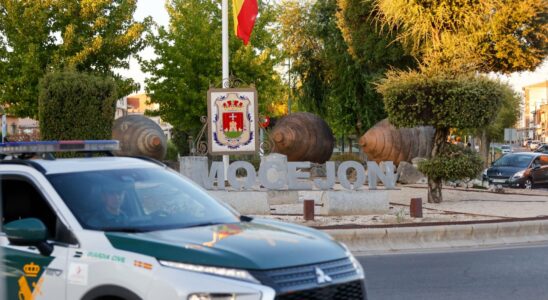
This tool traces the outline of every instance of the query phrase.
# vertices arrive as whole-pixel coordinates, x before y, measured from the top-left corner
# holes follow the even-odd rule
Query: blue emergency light
[[[8,155],[11,154],[36,153],[74,152],[96,152],[115,151],[120,149],[119,145],[119,141],[115,140],[71,140],[67,141],[44,141],[22,142],[14,142],[0,143],[0,154]]]

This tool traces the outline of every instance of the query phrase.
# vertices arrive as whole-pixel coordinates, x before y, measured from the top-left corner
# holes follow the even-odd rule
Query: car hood
[[[255,270],[261,270],[310,264],[344,258],[347,254],[344,248],[324,233],[306,227],[271,221],[255,221],[238,223],[139,233],[131,233],[109,232],[105,233],[114,248],[146,255],[162,260],[202,265]]]
[[[490,177],[510,177],[516,173],[520,171],[527,169],[522,167],[501,166],[494,166],[496,167],[492,167],[487,170],[487,176]]]

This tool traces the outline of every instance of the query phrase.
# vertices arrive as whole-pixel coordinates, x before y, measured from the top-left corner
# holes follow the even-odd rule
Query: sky
[[[526,72],[514,73],[509,76],[498,76],[503,81],[507,82],[517,91],[521,91],[524,86],[548,80],[548,59],[533,72]],[[163,0],[138,0],[135,15],[135,20],[142,21],[145,17],[150,16],[160,25],[167,25],[169,21],[168,15],[165,9]],[[120,70],[119,73],[124,76],[132,78],[141,85],[141,92],[144,92],[144,80],[148,76],[142,72],[138,63],[134,58],[130,58],[130,70]],[[147,48],[139,54],[146,59],[150,59],[154,57],[154,53],[151,48]],[[221,68],[221,63],[219,63],[219,68]]]

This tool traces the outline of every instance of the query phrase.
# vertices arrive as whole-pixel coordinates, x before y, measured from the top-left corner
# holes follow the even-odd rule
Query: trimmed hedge
[[[419,163],[418,170],[433,180],[451,180],[470,179],[475,178],[479,175],[483,168],[483,161],[477,152],[461,146],[450,144],[448,144],[443,147],[443,151],[437,156]]]
[[[39,116],[41,136],[43,140],[73,140],[96,139],[111,139],[114,118],[116,98],[116,85],[114,79],[107,77],[100,77],[88,74],[69,71],[46,74],[41,81],[39,99]]]
[[[473,74],[454,75],[440,71],[433,71],[429,73],[413,71],[390,71],[385,79],[381,80],[377,89],[384,97],[385,107],[388,114],[390,123],[398,127],[410,127],[430,125],[436,128],[456,128],[460,129],[473,128],[481,128],[491,123],[495,118],[499,110],[507,85],[484,76]]]

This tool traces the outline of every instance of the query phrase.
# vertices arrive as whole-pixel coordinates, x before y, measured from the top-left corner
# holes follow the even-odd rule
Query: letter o
[[[366,178],[365,171],[363,165],[355,161],[346,161],[341,163],[339,167],[337,175],[341,185],[345,188],[351,190],[356,190],[360,188],[365,182]],[[353,185],[349,181],[346,174],[349,168],[355,169],[357,174],[356,180]]]
[[[244,189],[247,190],[252,189],[252,188],[256,181],[256,175],[254,166],[251,163],[243,161],[236,161],[231,164],[228,168],[227,173],[228,180],[230,184],[234,189],[239,190],[241,189],[243,184]],[[239,169],[245,169],[247,174],[247,175],[243,183],[239,180],[238,180],[236,176],[236,171]]]

